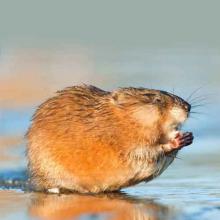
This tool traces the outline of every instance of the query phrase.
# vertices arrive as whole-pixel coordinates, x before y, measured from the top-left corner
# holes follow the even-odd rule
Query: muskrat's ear
[[[113,91],[111,95],[111,102],[116,105],[120,105],[124,103],[125,103],[126,99],[125,100],[125,95],[119,91],[115,90],[117,91]]]

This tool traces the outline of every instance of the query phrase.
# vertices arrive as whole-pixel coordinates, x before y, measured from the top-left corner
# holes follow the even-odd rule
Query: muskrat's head
[[[152,126],[157,128],[161,130],[164,135],[165,133],[167,138],[172,138],[181,127],[181,126],[188,117],[191,108],[190,104],[181,98],[165,91],[149,89],[128,87],[129,88],[121,88],[111,93],[112,101],[115,105],[123,111],[124,110],[138,122],[144,126],[151,128]]]

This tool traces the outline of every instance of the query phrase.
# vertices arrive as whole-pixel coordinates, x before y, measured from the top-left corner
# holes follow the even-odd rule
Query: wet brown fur
[[[182,108],[185,103],[181,98],[162,91],[131,87],[127,88],[122,88],[112,92],[104,91],[96,87],[84,85],[82,86],[73,86],[57,92],[57,95],[40,105],[33,117],[32,122],[27,134],[28,143],[27,152],[31,181],[35,189],[40,190],[45,190],[51,188],[58,188],[85,193],[90,192],[114,191],[137,183],[144,180],[149,180],[160,174],[173,160],[177,152],[165,154],[160,144],[167,143],[166,134],[161,125],[165,122],[169,120],[168,110],[175,105]],[[154,117],[156,115],[155,122],[149,123],[142,122],[142,115],[145,110]],[[141,116],[139,121],[135,118]]]

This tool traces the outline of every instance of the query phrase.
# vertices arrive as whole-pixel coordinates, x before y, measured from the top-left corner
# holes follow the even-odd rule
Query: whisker
[[[208,105],[210,103],[201,103],[203,104],[192,105],[191,103],[191,108],[193,108],[204,107]]]
[[[205,115],[209,115],[207,113],[203,112],[190,111],[190,114],[196,114]]]
[[[190,98],[196,93],[204,87],[205,86],[202,86],[192,91],[192,93],[186,98],[187,102],[190,102]]]
[[[207,100],[207,97],[201,96],[197,96],[199,97],[196,97],[189,101],[191,103],[200,101]]]
[[[190,103],[191,106],[202,105],[208,105],[213,104],[211,102],[207,102],[207,100],[201,100],[197,101]]]
[[[190,119],[194,119],[199,120],[199,118],[191,115],[189,117]]]
[[[200,102],[210,100],[206,97],[200,97],[202,98],[198,98],[190,101],[191,104]]]
[[[174,158],[181,160],[182,160],[182,158],[175,156]]]
[[[172,157],[170,158],[178,159],[182,160],[183,159],[173,155],[167,155],[167,157]]]
[[[201,95],[198,96],[191,99],[190,102],[191,103],[195,102],[204,101],[205,99],[205,101],[209,99],[214,95],[210,93],[209,94]]]

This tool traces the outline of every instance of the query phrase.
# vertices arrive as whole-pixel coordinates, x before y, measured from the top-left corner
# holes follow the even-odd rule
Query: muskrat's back
[[[159,139],[163,134],[158,125],[165,116],[159,113],[157,108],[152,109],[152,105],[143,110],[144,101],[139,98],[140,94],[133,88],[120,92],[107,92],[93,86],[85,86],[74,86],[58,92],[56,96],[48,100],[39,107],[33,117],[31,125],[27,134],[28,144],[27,152],[31,181],[35,190],[47,190],[53,188],[83,192],[90,192],[113,191],[139,182],[143,180],[151,179],[159,174],[172,162],[173,158],[165,156],[164,150],[160,147],[153,146],[160,146]],[[150,107],[152,114],[149,121],[155,118],[150,124],[144,125],[138,120],[147,112]],[[172,151],[171,156],[177,153]]]

